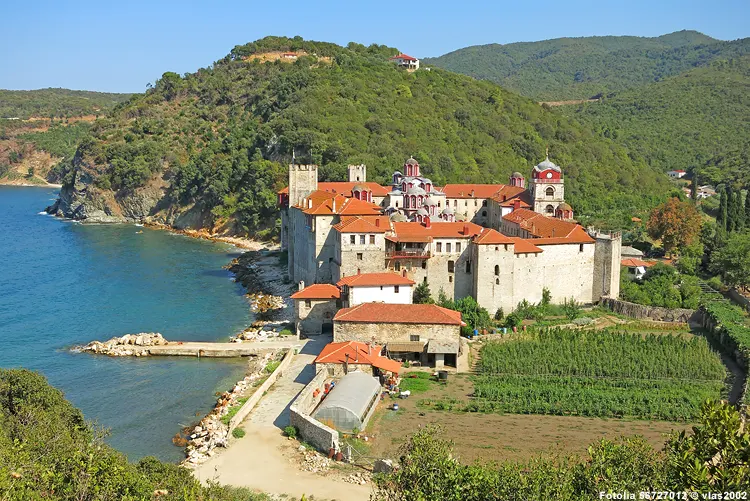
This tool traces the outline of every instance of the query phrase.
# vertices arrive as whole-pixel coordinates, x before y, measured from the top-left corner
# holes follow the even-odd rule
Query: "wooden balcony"
[[[431,255],[430,251],[418,250],[396,250],[392,251],[386,251],[386,259],[429,259]]]

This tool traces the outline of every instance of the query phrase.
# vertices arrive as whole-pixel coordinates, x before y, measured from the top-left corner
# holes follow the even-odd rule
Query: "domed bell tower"
[[[560,205],[564,203],[564,181],[560,167],[550,161],[549,156],[539,164],[535,166],[532,172],[532,177],[530,185],[530,189],[533,201],[533,210],[550,217],[555,217],[557,209]]]

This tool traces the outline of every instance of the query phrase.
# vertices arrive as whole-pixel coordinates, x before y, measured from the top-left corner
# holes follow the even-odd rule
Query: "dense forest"
[[[0,89],[0,119],[27,119],[32,117],[45,118],[64,118],[88,115],[103,115],[117,104],[128,100],[131,94],[123,94],[83,91],[55,88],[25,91],[7,90]]]
[[[542,159],[548,146],[552,160],[562,166],[567,177],[566,190],[581,219],[619,225],[637,211],[652,207],[670,190],[663,175],[610,139],[598,136],[575,120],[550,111],[497,85],[438,69],[408,73],[387,61],[398,50],[382,46],[350,43],[347,47],[295,39],[271,37],[236,48],[212,66],[182,77],[169,71],[146,93],[118,106],[112,113],[94,124],[91,138],[82,142],[73,163],[68,166],[67,187],[82,179],[103,192],[114,190],[120,200],[158,177],[169,182],[166,197],[159,207],[201,206],[214,220],[236,218],[242,231],[251,233],[273,224],[276,217],[275,191],[286,183],[286,167],[295,153],[299,160],[319,163],[321,180],[344,180],[347,163],[366,163],[370,180],[388,184],[391,174],[412,154],[437,185],[450,182],[505,182],[513,171],[527,172]],[[292,62],[257,55],[290,50],[299,51],[300,57]]]
[[[717,183],[728,182],[738,187],[750,187],[750,164],[748,160],[750,121],[750,54],[736,59],[716,61],[705,67],[697,68],[680,75],[636,89],[622,92],[598,102],[558,108],[561,112],[590,124],[601,136],[614,139],[625,146],[634,154],[647,159],[651,166],[664,171],[671,169],[699,170],[701,183]]]
[[[436,58],[427,58],[424,62],[456,72],[495,82],[506,88],[540,101],[556,101],[592,98],[658,81],[720,58],[725,59],[741,56],[750,52],[750,38],[727,42],[716,40],[695,31],[682,31],[653,38],[620,36],[564,38],[533,42],[514,43],[505,45],[493,44],[463,48]]]

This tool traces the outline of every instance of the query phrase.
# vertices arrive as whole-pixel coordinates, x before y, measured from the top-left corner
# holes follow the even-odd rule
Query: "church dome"
[[[352,189],[354,190],[352,191],[370,191],[369,187],[367,185],[361,184],[355,184]]]
[[[568,204],[564,202],[558,206],[557,210],[566,211],[572,211],[572,207]]]
[[[540,172],[551,169],[557,172],[561,172],[560,167],[555,164],[547,158],[539,164],[535,166],[535,170]]]
[[[466,214],[460,214],[456,216],[456,221],[460,222],[464,222],[467,221],[467,217]]]
[[[405,163],[405,165],[418,165],[418,162],[412,157],[410,157]]]
[[[419,208],[421,209],[417,210],[416,215],[423,216],[427,216],[429,215],[427,211],[423,208]]]
[[[399,212],[395,212],[390,218],[391,221],[396,222],[406,222],[408,221],[407,217],[403,214]]]
[[[424,200],[423,205],[426,206],[436,206],[437,204],[437,203],[432,197],[428,197]]]
[[[516,171],[511,176],[511,178],[522,178],[524,177],[520,172]]]
[[[408,195],[424,195],[426,194],[425,190],[419,187],[411,187],[407,192]]]
[[[454,210],[452,208],[448,207],[446,207],[442,212],[443,215],[452,215],[454,214]]]

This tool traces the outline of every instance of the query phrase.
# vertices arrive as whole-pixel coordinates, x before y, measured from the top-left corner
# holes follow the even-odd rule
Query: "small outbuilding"
[[[383,347],[368,342],[346,341],[347,342],[331,343],[327,344],[315,360],[316,370],[327,369],[329,376],[338,376],[347,374],[354,371],[361,371],[373,375],[390,373],[398,375],[401,370],[401,364],[382,355]]]
[[[380,395],[381,387],[377,379],[363,372],[355,371],[348,374],[339,380],[314,412],[312,417],[322,423],[341,432],[352,433],[355,429],[360,431],[364,429],[375,409]]]

